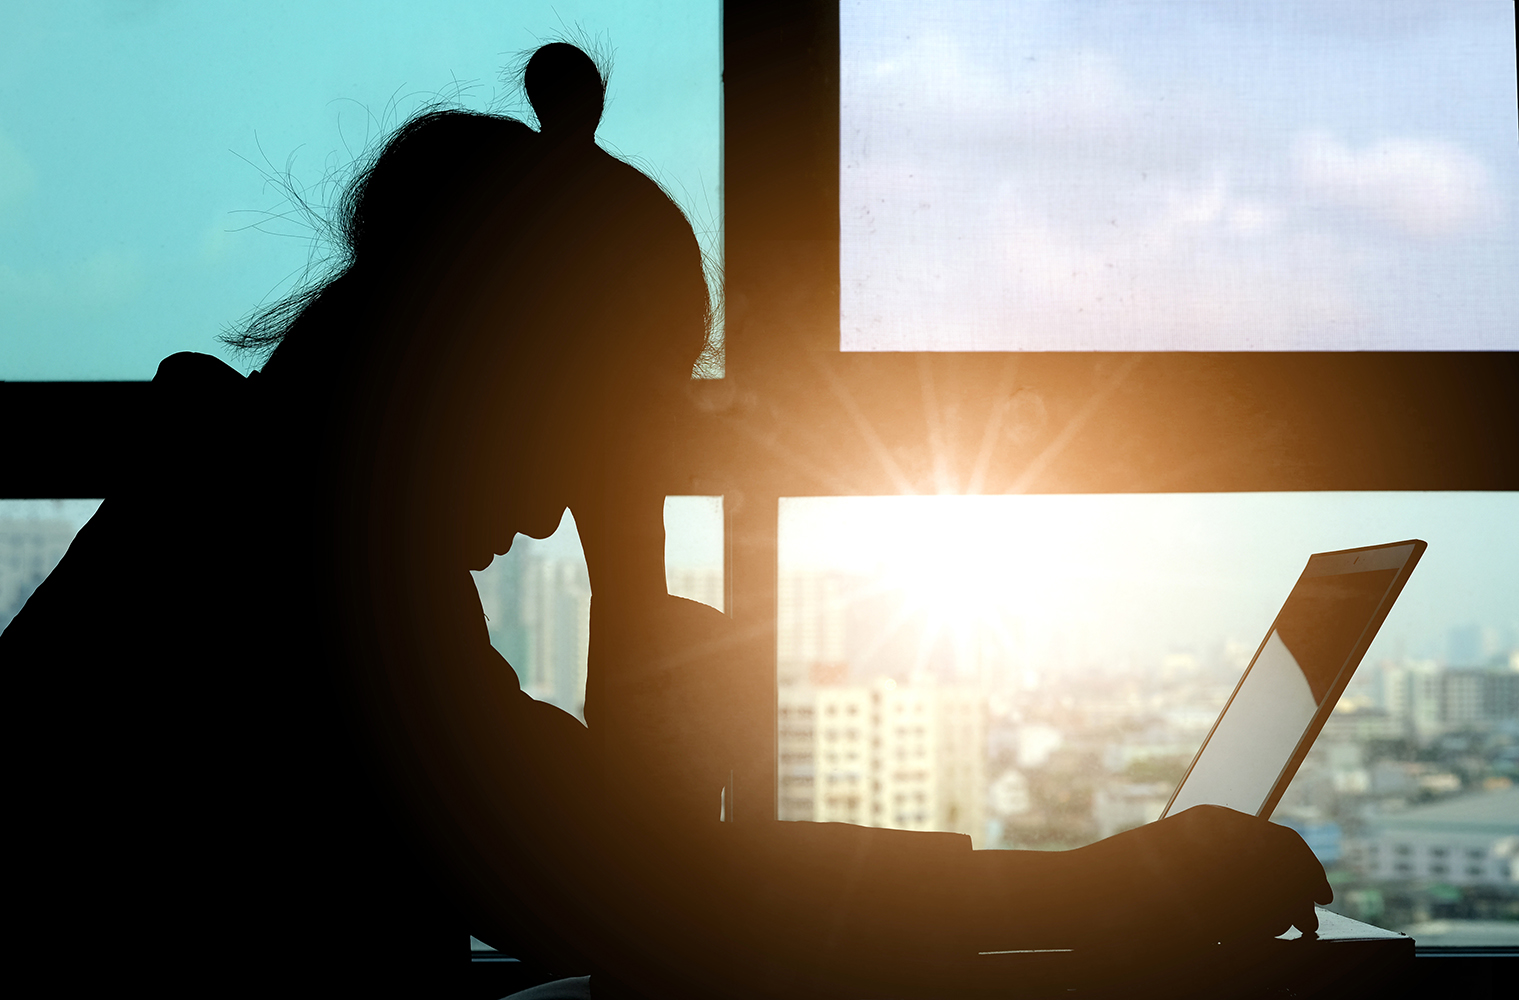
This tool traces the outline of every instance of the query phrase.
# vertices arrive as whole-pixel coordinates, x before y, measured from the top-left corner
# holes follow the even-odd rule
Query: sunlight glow
[[[848,602],[878,601],[871,646],[953,644],[961,675],[1137,659],[1155,662],[1176,648],[1228,640],[1254,648],[1311,553],[1414,537],[1427,539],[1431,550],[1378,639],[1378,646],[1441,649],[1449,629],[1473,620],[1508,628],[1513,618],[1512,543],[1491,529],[1519,515],[1515,494],[1225,494],[785,498],[780,515],[780,573],[834,575],[847,582]]]

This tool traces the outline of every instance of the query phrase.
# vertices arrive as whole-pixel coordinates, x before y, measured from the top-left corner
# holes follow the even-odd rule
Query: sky
[[[1508,0],[1036,0],[933,5],[851,0],[841,5],[841,344],[849,350],[1519,349],[1519,137],[1516,133],[1514,7]]]
[[[844,186],[888,193],[896,207],[874,213],[871,230],[890,247],[884,270],[844,249],[844,344],[850,348],[1412,347],[1519,347],[1519,168],[1515,137],[1512,5],[1505,0],[1230,0],[1226,3],[1094,0],[981,5],[965,0],[911,13],[909,29],[891,19],[904,5],[843,3]],[[318,205],[373,139],[429,100],[523,111],[520,93],[499,76],[542,40],[569,34],[613,55],[610,103],[600,137],[664,181],[715,251],[722,212],[719,0],[507,2],[64,0],[47,4],[6,3],[0,43],[0,379],[150,378],[159,359],[183,348],[220,353],[217,334],[290,289],[311,256],[311,236],[270,178],[285,172]],[[851,159],[851,113],[901,104],[870,136],[870,159]],[[925,238],[938,250],[904,252]]]
[[[480,0],[320,0],[298,3],[269,0],[55,0],[46,4],[7,1],[0,33],[0,380],[148,379],[162,358],[181,349],[218,354],[246,372],[252,360],[227,357],[215,338],[259,306],[289,292],[311,256],[313,229],[288,215],[289,200],[271,179],[286,175],[314,204],[324,205],[370,143],[427,103],[444,101],[533,117],[517,85],[500,77],[545,40],[583,40],[612,63],[607,107],[598,137],[604,147],[637,163],[670,191],[714,255],[721,247],[721,61],[718,0],[491,2]]]
[[[907,592],[908,604],[955,627],[985,621],[1007,628],[1017,651],[1036,659],[1062,652],[1076,666],[1084,659],[1152,664],[1171,650],[1204,651],[1227,639],[1254,651],[1312,553],[1418,538],[1429,545],[1366,659],[1444,658],[1452,629],[1473,627],[1494,629],[1494,640],[1519,646],[1519,499],[1515,493],[1270,493],[784,498],[780,507],[780,571],[831,571],[875,579],[883,587]]]
[[[1149,665],[1175,650],[1205,651],[1227,640],[1254,650],[1312,553],[1419,537],[1430,545],[1366,659],[1446,658],[1453,629],[1489,629],[1485,642],[1519,643],[1519,493],[1406,492],[1279,493],[861,497],[790,497],[780,501],[779,571],[833,572],[874,581],[875,586],[907,593],[909,606],[957,625],[980,619],[1002,623],[1016,631],[1021,650],[1031,656],[1069,655]],[[723,571],[722,501],[719,497],[668,497],[665,510],[667,568]],[[583,560],[572,517],[567,513],[557,533],[545,540],[517,537],[513,549],[542,557]]]

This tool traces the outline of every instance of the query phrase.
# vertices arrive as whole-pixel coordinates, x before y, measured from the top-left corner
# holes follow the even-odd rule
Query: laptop
[[[1427,546],[1421,540],[1313,554],[1161,816],[1203,804],[1221,805],[1269,819]],[[1396,987],[1414,959],[1410,938],[1317,908],[1319,932],[1302,936],[1295,928],[1271,942],[1239,944],[1196,956],[1186,967],[1137,970],[1105,967],[1102,954],[1061,948],[979,953],[971,975],[976,985],[1006,990],[1013,984],[1032,995],[1062,995],[1073,987],[1113,995],[1162,997],[1232,995],[1248,983],[1252,997],[1286,989],[1326,996],[1370,995]]]
[[[1202,804],[1221,805],[1269,819],[1427,546],[1421,539],[1313,554],[1267,634],[1160,817]]]
[[[1427,546],[1422,540],[1411,540],[1312,555],[1161,816],[1203,804],[1221,805],[1268,818],[1290,783]],[[1144,966],[1145,955],[1117,959],[1100,948],[1045,947],[980,952],[956,972],[964,996],[1064,996],[1075,989],[1084,995],[1164,998],[1250,995],[1376,996],[1396,991],[1412,966],[1413,940],[1316,907],[1319,931],[1304,935],[1294,928],[1274,940],[1221,943],[1182,962]],[[942,988],[934,996],[958,992]]]

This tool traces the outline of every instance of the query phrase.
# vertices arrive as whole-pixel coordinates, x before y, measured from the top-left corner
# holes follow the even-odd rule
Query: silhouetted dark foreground
[[[63,991],[446,996],[459,986],[465,933],[564,973],[592,972],[597,995],[850,995],[946,980],[976,950],[1097,946],[1105,956],[1150,961],[1210,942],[1313,926],[1312,900],[1330,896],[1321,868],[1294,833],[1236,813],[1203,808],[1071,853],[971,852],[967,838],[818,824],[718,823],[717,797],[752,714],[728,667],[735,641],[720,613],[664,594],[662,511],[668,444],[678,436],[689,372],[706,344],[711,316],[697,243],[683,215],[649,179],[593,144],[604,84],[579,50],[552,44],[533,57],[526,81],[542,132],[506,118],[452,111],[428,112],[401,128],[353,187],[342,215],[351,262],[332,282],[263,313],[240,338],[243,347],[273,349],[262,371],[246,379],[206,355],[177,355],[162,362],[134,465],[0,641],[10,692],[12,874],[13,951]],[[491,647],[471,576],[521,532],[545,537],[568,505],[581,532],[594,591],[587,727],[522,693],[516,675]]]

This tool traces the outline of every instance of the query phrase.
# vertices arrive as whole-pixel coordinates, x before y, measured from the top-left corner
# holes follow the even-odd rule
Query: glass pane
[[[7,6],[0,49],[0,380],[148,379],[164,356],[183,349],[223,355],[217,334],[291,290],[311,256],[314,232],[286,196],[288,184],[319,210],[335,202],[337,187],[372,142],[417,110],[439,101],[533,118],[516,84],[501,77],[538,44],[563,36],[586,43],[612,70],[601,144],[652,174],[685,210],[714,264],[721,259],[721,45],[719,0],[673,0],[655,5],[630,5],[612,0],[465,0],[377,6],[353,0],[300,5],[59,2]]]
[[[38,586],[60,561],[79,530],[95,513],[102,501],[95,500],[0,500],[0,632],[6,627]]]
[[[844,350],[1420,350],[1519,349],[1519,232],[1513,5],[1505,0],[1260,0],[892,3],[851,1],[841,4],[841,342]]]
[[[778,636],[780,813],[783,818],[966,832],[979,848],[1072,848],[1156,819],[1312,553],[1421,537],[1430,545],[1273,818],[1300,830],[1329,870],[1341,913],[1400,929],[1442,920],[1449,935],[1502,940],[1519,932],[1519,541],[1519,493],[1294,493],[1264,494],[783,498],[780,511]]]
[[[723,496],[669,496],[665,502],[666,548],[665,561],[668,593],[706,604],[720,611],[725,610],[725,536]]]
[[[567,510],[556,532],[545,540],[517,534],[510,550],[474,576],[493,646],[515,669],[524,691],[536,699],[551,703],[583,720],[589,639],[591,591],[588,570],[573,516]],[[671,496],[665,502],[667,588],[671,594],[724,608],[724,529],[721,497]]]
[[[557,530],[545,540],[517,534],[508,553],[497,556],[485,570],[472,572],[487,621],[491,644],[516,671],[523,690],[535,699],[551,703],[583,720],[589,631],[590,587],[586,563],[573,516],[567,510]]]

